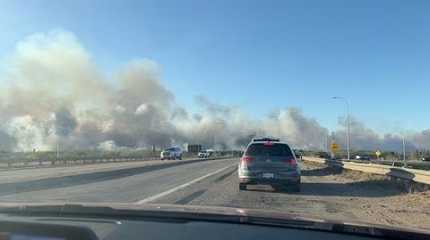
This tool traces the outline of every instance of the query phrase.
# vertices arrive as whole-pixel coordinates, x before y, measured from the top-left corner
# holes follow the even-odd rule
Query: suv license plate
[[[274,174],[272,173],[263,173],[262,176],[264,178],[274,178]]]

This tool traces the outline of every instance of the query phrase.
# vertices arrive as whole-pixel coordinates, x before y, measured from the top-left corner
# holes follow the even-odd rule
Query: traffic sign
[[[336,143],[332,143],[331,145],[331,149],[334,154],[336,151],[337,151],[339,147]]]
[[[381,154],[381,153],[378,149],[375,153],[378,159],[379,159],[379,158]]]

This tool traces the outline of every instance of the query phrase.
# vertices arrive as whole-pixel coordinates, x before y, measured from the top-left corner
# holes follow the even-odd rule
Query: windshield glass
[[[293,155],[291,151],[287,145],[283,144],[276,144],[254,143],[256,144],[251,144],[248,148],[245,154],[245,155],[250,156],[262,156],[281,157],[293,157]]]
[[[0,10],[0,203],[92,203],[103,204],[124,203],[132,207],[147,204],[166,204],[267,210],[320,219],[430,229],[430,67],[430,1],[363,0],[359,1],[317,0],[275,0],[271,1],[235,0],[200,1],[196,0],[126,0],[120,1],[88,0],[34,1],[2,0]]]

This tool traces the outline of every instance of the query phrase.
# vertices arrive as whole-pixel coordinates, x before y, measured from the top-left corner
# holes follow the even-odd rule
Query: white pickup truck
[[[181,160],[182,158],[182,152],[181,148],[177,147],[173,147],[165,149],[160,153],[160,159],[163,160],[167,160],[165,159],[172,160],[178,159]]]

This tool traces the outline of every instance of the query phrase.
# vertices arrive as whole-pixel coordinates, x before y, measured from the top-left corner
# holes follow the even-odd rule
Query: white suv
[[[214,153],[215,151],[212,149],[206,149],[208,150],[203,150],[198,153],[198,157],[201,158],[207,158],[211,157]]]
[[[182,158],[182,152],[181,148],[177,147],[170,147],[172,148],[168,148],[162,151],[160,155],[161,160],[166,160],[164,159],[172,160],[177,159],[181,160]]]

